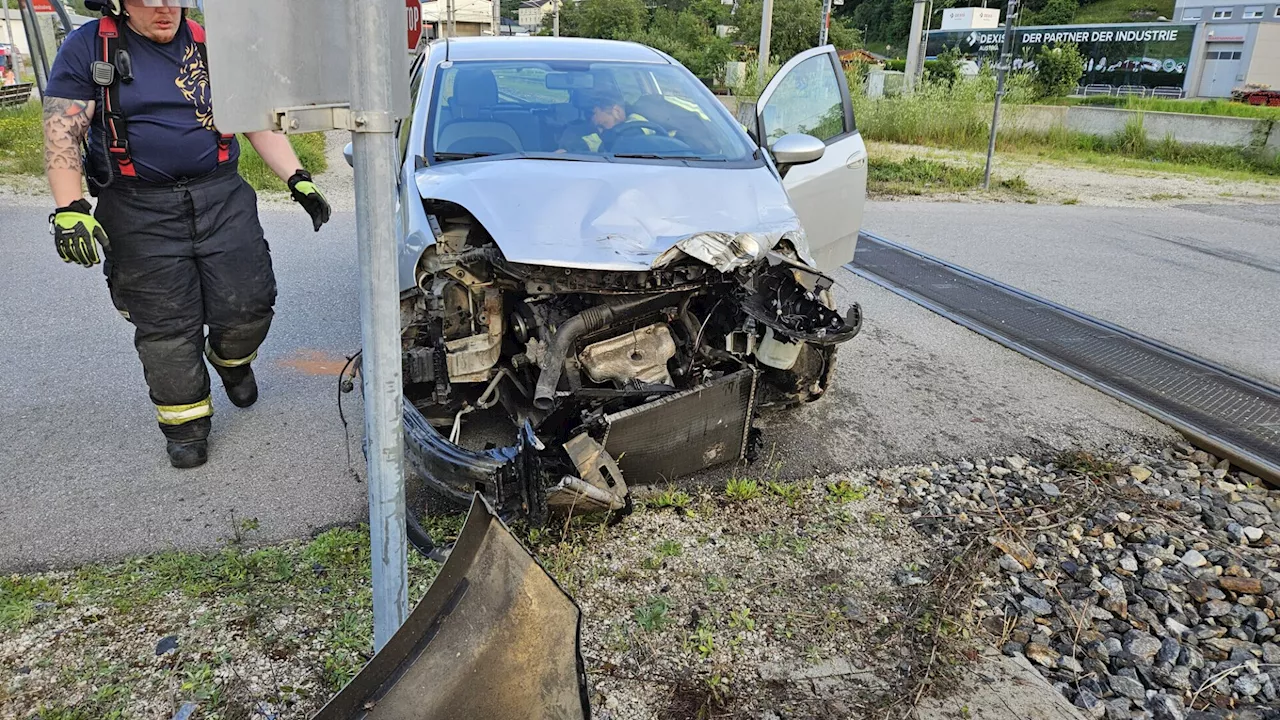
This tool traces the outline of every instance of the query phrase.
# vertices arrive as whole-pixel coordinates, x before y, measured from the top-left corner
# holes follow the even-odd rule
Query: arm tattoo
[[[92,115],[91,102],[52,97],[46,97],[43,103],[46,170],[59,169],[82,170],[82,161],[79,146],[88,131]]]

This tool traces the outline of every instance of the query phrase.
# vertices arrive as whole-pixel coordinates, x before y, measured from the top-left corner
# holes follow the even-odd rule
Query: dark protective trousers
[[[95,214],[110,239],[103,264],[111,297],[117,309],[135,326],[135,343],[162,432],[172,441],[188,442],[207,438],[212,410],[206,355],[220,372],[251,363],[270,328],[277,291],[269,249],[258,217],[256,192],[237,174],[234,162],[225,164],[211,175],[184,183],[162,186],[118,179],[100,192]]]

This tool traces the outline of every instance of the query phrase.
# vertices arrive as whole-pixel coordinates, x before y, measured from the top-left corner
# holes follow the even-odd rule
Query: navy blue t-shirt
[[[214,126],[209,76],[189,27],[183,22],[172,42],[158,44],[134,32],[122,21],[132,64],[133,82],[119,84],[120,109],[124,112],[131,155],[139,178],[148,182],[168,183],[196,178],[214,171],[218,164],[218,137]],[[45,95],[52,97],[98,102],[90,132],[89,171],[96,178],[106,178],[107,167],[103,151],[101,88],[92,81],[91,66],[102,55],[97,20],[82,25],[67,37],[56,56]],[[239,157],[238,143],[233,140],[230,154],[233,161]],[[113,161],[110,170],[117,171]]]

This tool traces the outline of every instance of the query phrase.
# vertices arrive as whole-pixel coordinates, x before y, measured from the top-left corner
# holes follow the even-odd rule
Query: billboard
[[[1149,87],[1166,86],[1183,86],[1189,62],[1196,24],[1151,23],[1147,24],[1124,24],[1021,27],[1014,29],[1013,53],[1015,70],[1034,68],[1034,56],[1042,47],[1068,43],[1076,44],[1085,62],[1085,72],[1079,84],[1133,85]],[[962,55],[968,58],[993,61],[999,54],[1003,33],[1003,29],[979,30],[930,31],[927,38],[926,57],[931,58],[946,49],[958,46]]]

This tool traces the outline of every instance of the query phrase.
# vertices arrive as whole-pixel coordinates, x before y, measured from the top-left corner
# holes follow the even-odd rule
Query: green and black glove
[[[289,180],[288,185],[293,199],[301,205],[313,220],[314,230],[318,232],[321,226],[329,221],[331,213],[330,206],[320,190],[314,183],[310,174],[302,169],[298,169]]]
[[[82,198],[56,210],[49,217],[50,227],[59,256],[67,263],[76,263],[86,267],[92,267],[100,262],[97,244],[108,246],[107,235],[99,223],[92,215],[92,206]]]

